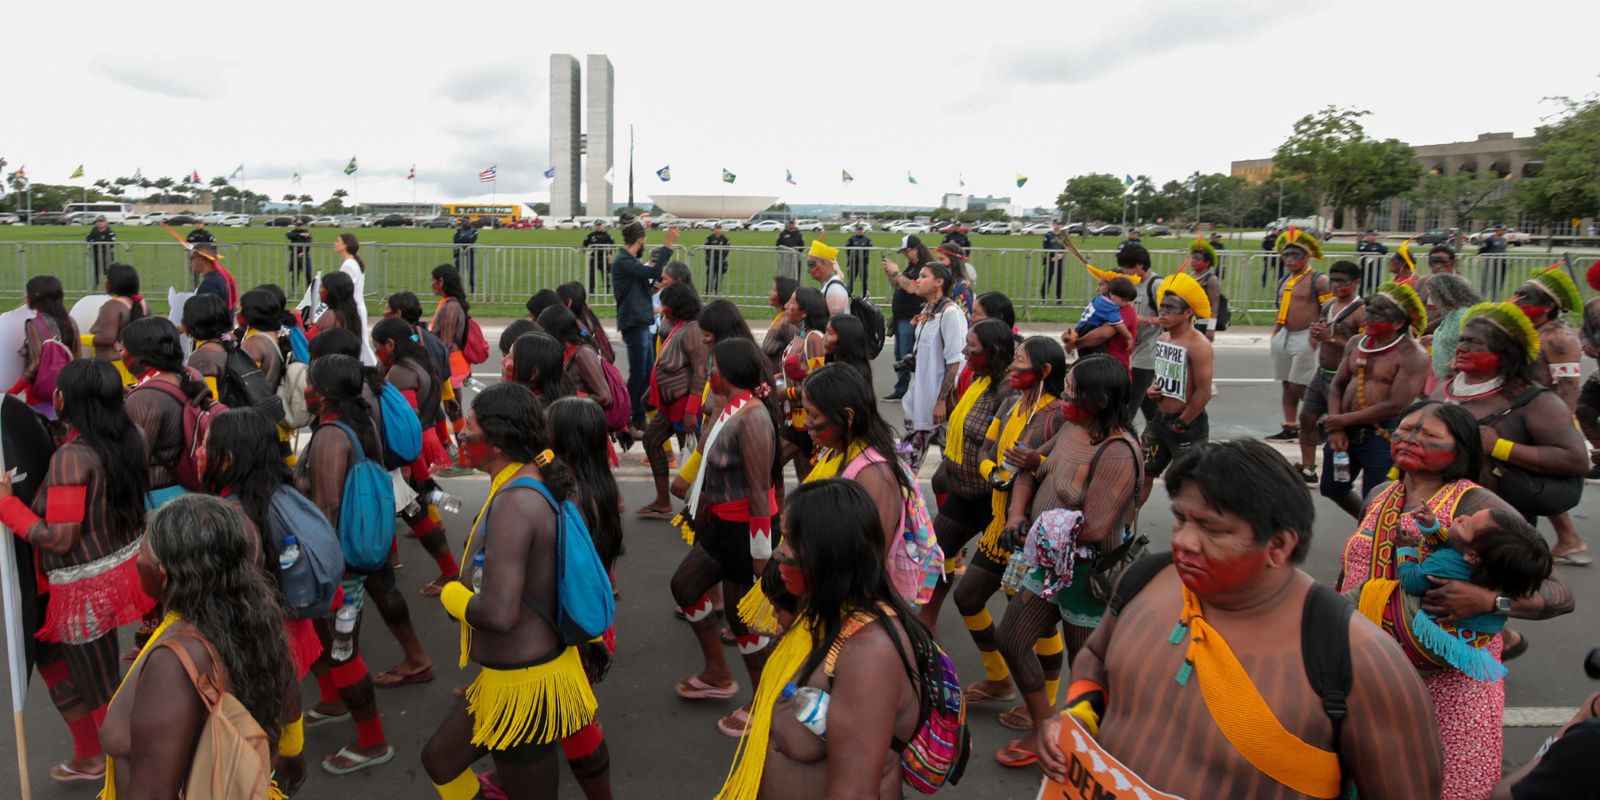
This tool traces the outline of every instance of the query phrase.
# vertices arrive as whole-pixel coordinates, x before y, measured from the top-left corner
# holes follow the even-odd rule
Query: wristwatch
[[[1497,595],[1494,604],[1494,613],[1502,616],[1506,615],[1511,611],[1512,605],[1512,599],[1505,595]]]

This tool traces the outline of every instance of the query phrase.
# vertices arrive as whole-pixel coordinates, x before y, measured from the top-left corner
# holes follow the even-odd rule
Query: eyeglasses
[[[1448,265],[1454,262],[1453,260],[1448,258],[1431,258],[1427,261],[1430,266],[1441,265]]]

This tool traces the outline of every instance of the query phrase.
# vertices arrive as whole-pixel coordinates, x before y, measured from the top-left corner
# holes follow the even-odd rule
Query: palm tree
[[[224,187],[229,186],[229,182],[227,178],[223,176],[216,176],[209,180],[208,185],[212,187]]]
[[[296,201],[297,195],[291,193],[283,195],[282,200],[287,203],[292,203]]]
[[[313,197],[308,194],[300,194],[297,199],[303,210],[313,201]]]

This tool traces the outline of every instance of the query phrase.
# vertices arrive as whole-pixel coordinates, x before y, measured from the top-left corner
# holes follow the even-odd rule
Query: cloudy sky
[[[1369,108],[1368,133],[1421,144],[1467,140],[1489,130],[1527,135],[1557,107],[1543,98],[1600,91],[1600,57],[1586,37],[1600,24],[1600,6],[1568,2],[1308,2],[1130,0],[1096,5],[1050,2],[957,4],[955,14],[926,13],[943,5],[857,3],[386,3],[157,5],[130,3],[12,4],[0,53],[9,74],[0,112],[0,155],[38,181],[62,183],[80,162],[90,177],[225,175],[243,163],[245,187],[279,197],[296,171],[319,202],[336,188],[356,189],[362,201],[409,201],[408,169],[415,163],[419,201],[489,199],[476,171],[499,166],[499,199],[547,200],[549,54],[608,53],[616,73],[617,200],[626,199],[626,126],[636,126],[636,197],[662,192],[777,194],[787,201],[934,205],[964,177],[968,193],[1010,195],[1026,205],[1049,204],[1067,178],[1081,173],[1150,174],[1158,183],[1195,172],[1226,172],[1234,159],[1269,156],[1298,117],[1329,104]],[[359,185],[340,172],[352,154],[359,159]],[[673,180],[663,186],[652,172],[670,164]],[[740,176],[732,187],[719,182],[722,167]]]

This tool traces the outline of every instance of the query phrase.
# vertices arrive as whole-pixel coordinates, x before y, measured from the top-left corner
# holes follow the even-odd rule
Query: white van
[[[117,224],[123,223],[126,218],[131,215],[132,204],[112,201],[95,201],[71,203],[66,204],[63,210],[68,217],[78,213],[92,214],[96,216],[105,216],[108,223]]]

